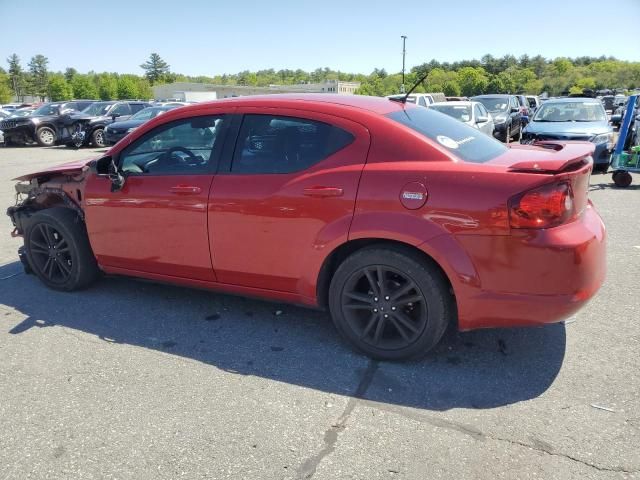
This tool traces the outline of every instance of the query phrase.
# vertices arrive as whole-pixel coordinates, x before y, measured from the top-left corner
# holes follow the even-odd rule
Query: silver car
[[[493,119],[482,103],[473,101],[457,101],[453,102],[441,102],[435,103],[429,106],[430,109],[436,110],[463,122],[472,127],[477,129],[490,136],[493,136],[494,127],[494,123]]]

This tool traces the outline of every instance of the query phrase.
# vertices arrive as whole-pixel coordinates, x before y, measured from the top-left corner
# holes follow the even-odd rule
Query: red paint
[[[605,275],[605,229],[599,217],[587,200],[592,144],[560,144],[551,149],[515,146],[503,155],[485,164],[464,163],[440,145],[382,116],[393,111],[417,107],[369,97],[322,95],[278,95],[229,99],[172,110],[137,129],[107,152],[113,157],[145,133],[168,122],[193,115],[263,113],[301,117],[327,122],[353,133],[355,142],[305,171],[290,174],[242,175],[223,172],[189,176],[138,176],[128,178],[122,191],[110,192],[110,181],[88,173],[81,206],[85,211],[89,237],[99,263],[105,271],[311,305],[317,305],[318,278],[323,264],[334,250],[349,241],[361,239],[386,239],[411,245],[432,257],[447,275],[456,296],[460,329],[539,324],[558,321],[577,310],[599,289]],[[573,197],[573,216],[557,227],[545,229],[511,228],[509,201],[532,190],[560,183],[570,187]],[[81,173],[82,163],[59,170],[51,169],[44,175]],[[540,206],[529,198],[528,208]],[[21,178],[43,176],[41,172]]]

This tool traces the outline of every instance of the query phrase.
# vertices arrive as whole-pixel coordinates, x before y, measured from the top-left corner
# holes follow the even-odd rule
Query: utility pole
[[[405,66],[406,46],[406,42],[407,36],[403,35],[401,37],[403,41],[402,62],[402,76],[401,93],[405,93]]]

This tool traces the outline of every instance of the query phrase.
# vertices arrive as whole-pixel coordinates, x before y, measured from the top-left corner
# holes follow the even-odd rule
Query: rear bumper
[[[457,238],[471,255],[480,280],[480,288],[465,287],[457,296],[459,330],[497,327],[534,326],[561,321],[579,310],[598,290],[604,281],[606,269],[605,245],[606,241],[605,227],[596,211],[590,205],[579,220],[563,226],[537,232],[523,232],[522,236],[487,237],[463,236]]]

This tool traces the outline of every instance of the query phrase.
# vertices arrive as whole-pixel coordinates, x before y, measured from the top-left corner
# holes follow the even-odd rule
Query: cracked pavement
[[[608,278],[598,296],[565,324],[532,329],[494,330],[447,334],[440,346],[423,361],[406,363],[375,362],[352,352],[339,340],[326,314],[301,308],[122,278],[107,278],[85,292],[69,294],[50,291],[22,272],[15,253],[21,241],[11,238],[8,217],[0,218],[0,479],[308,479],[640,479],[640,296],[636,295],[640,262],[640,176],[628,190],[611,188],[610,175],[593,175],[590,195],[608,227]],[[8,206],[14,197],[11,178],[40,167],[94,155],[95,151],[60,148],[0,148],[0,204]]]

